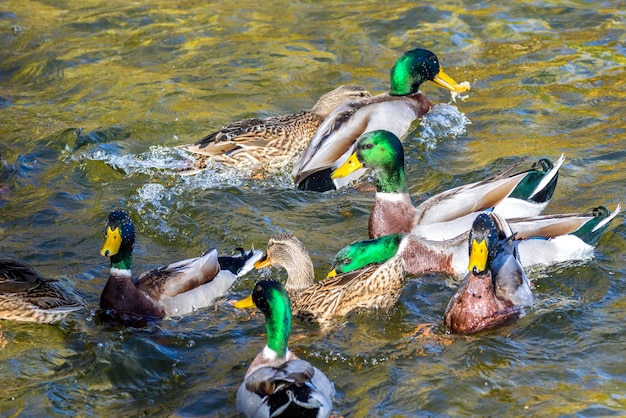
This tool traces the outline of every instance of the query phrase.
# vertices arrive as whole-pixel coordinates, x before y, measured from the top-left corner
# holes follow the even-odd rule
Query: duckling
[[[254,264],[257,269],[279,264],[286,269],[288,276],[285,287],[291,299],[293,314],[300,320],[319,323],[324,328],[335,319],[343,317],[356,310],[365,309],[374,309],[387,310],[393,307],[399,297],[405,281],[402,259],[394,256],[387,259],[382,263],[376,264],[379,258],[363,257],[344,270],[342,274],[315,283],[313,265],[307,250],[299,239],[288,233],[274,235],[269,241],[264,259]]]
[[[185,145],[178,147],[190,152],[194,160],[193,167],[180,173],[187,175],[202,172],[208,167],[211,160],[240,170],[249,169],[253,171],[252,175],[263,172],[273,172],[286,166],[305,149],[318,127],[329,114],[342,103],[368,98],[372,95],[363,87],[355,84],[341,86],[322,96],[310,111],[303,111],[293,114],[277,116],[264,119],[245,119],[231,124],[206,136],[193,144]]]
[[[429,80],[455,93],[460,93],[470,89],[469,83],[465,82],[458,84],[441,69],[438,58],[433,52],[418,48],[407,52],[400,57],[391,69],[390,76],[390,88],[389,92],[356,102],[346,103],[333,111],[323,122],[313,137],[304,153],[297,162],[292,173],[296,187],[302,190],[327,191],[345,186],[350,181],[360,177],[365,170],[358,171],[346,180],[329,177],[332,170],[340,166],[353,151],[358,137],[367,132],[383,129],[393,132],[397,137],[403,137],[408,131],[413,121],[427,113],[433,105],[418,89],[424,82]]]
[[[100,306],[108,316],[128,323],[139,322],[150,322],[170,317],[185,315],[209,305],[228,291],[236,279],[251,270],[255,261],[259,260],[264,254],[260,251],[243,251],[240,257],[218,257],[217,249],[210,249],[200,257],[187,259],[145,272],[133,280],[131,273],[133,248],[135,240],[135,229],[131,219],[125,211],[117,210],[109,214],[105,233],[106,239],[100,254],[110,258],[111,266],[109,277],[101,295]]]
[[[279,282],[272,280],[263,280],[256,283],[251,296],[234,304],[236,308],[258,307],[263,313],[266,319],[267,344],[251,363],[237,392],[236,402],[238,411],[249,417],[329,417],[332,411],[332,400],[335,394],[334,385],[323,372],[306,361],[300,359],[288,349],[288,341],[291,328],[291,311],[289,298],[284,288]]]
[[[519,260],[510,228],[506,228],[506,222],[496,214],[489,215],[484,213],[478,215],[473,224],[469,238],[469,271],[451,299],[444,313],[445,326],[449,331],[459,334],[473,334],[483,330],[495,328],[516,321],[522,313],[522,307],[532,305],[534,300],[529,281]],[[498,228],[492,219],[497,220]]]
[[[51,324],[60,321],[72,312],[82,309],[81,303],[74,297],[63,291],[57,284],[57,280],[44,277],[30,265],[12,259],[0,259],[0,319],[21,321],[26,322]]]
[[[398,137],[389,131],[378,130],[364,134],[359,138],[355,151],[346,162],[332,173],[333,178],[344,177],[364,167],[370,167],[373,171],[377,190],[373,207],[369,220],[369,233],[371,238],[402,232],[411,234],[429,240],[442,240],[451,239],[469,230],[474,219],[479,211],[492,208],[506,218],[538,215],[546,206],[556,187],[559,169],[564,160],[563,155],[554,165],[547,159],[542,159],[528,170],[513,174],[519,163],[514,164],[495,176],[480,182],[465,185],[437,194],[414,207],[408,192],[404,168],[404,153],[402,145]]]

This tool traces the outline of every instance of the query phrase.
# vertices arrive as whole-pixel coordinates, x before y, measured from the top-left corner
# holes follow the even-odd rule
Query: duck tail
[[[260,250],[254,250],[254,248],[246,252],[243,248],[239,247],[234,250],[242,253],[236,256],[219,256],[218,260],[221,270],[227,270],[239,277],[244,275],[254,268],[254,263],[262,258],[264,254],[264,252]]]
[[[591,246],[596,246],[612,220],[620,213],[622,205],[618,204],[615,211],[611,212],[604,206],[600,206],[593,209],[592,212],[593,218],[591,219],[574,232],[572,233]]]
[[[559,170],[566,157],[562,154],[560,158],[553,164],[551,160],[544,158],[533,164],[533,167],[529,170],[524,178],[515,188],[508,197],[518,198],[524,200],[529,200],[538,203],[546,203],[551,199],[557,184]]]

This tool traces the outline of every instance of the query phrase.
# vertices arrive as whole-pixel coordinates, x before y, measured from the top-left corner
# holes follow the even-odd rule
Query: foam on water
[[[466,125],[471,124],[469,118],[456,107],[449,104],[442,103],[434,105],[428,113],[421,118],[420,123],[422,131],[418,139],[430,149],[435,147],[437,140],[448,137],[455,137],[466,133]]]

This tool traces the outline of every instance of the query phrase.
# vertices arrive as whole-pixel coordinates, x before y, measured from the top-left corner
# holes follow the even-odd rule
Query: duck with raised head
[[[352,175],[349,179],[330,178],[331,171],[341,165],[353,151],[357,139],[366,132],[383,129],[390,131],[400,138],[406,134],[414,121],[428,112],[433,104],[418,90],[425,81],[432,81],[438,85],[455,93],[461,93],[471,88],[467,82],[457,83],[443,71],[435,54],[429,50],[417,48],[407,52],[398,59],[390,71],[390,88],[388,92],[355,102],[347,103],[339,107],[326,118],[311,140],[306,150],[295,165],[293,172],[295,184],[300,190],[326,191],[344,186],[350,181],[360,177],[364,171],[360,170]]]
[[[74,296],[60,287],[56,279],[46,278],[31,266],[20,261],[9,259],[0,259],[0,319],[37,323],[56,323],[71,313],[82,308],[80,301]]]
[[[404,151],[401,143],[397,136],[390,131],[378,130],[364,134],[359,138],[355,151],[345,163],[333,171],[332,178],[344,177],[364,167],[372,169],[376,185],[375,199],[369,220],[369,234],[371,238],[397,233],[410,233],[419,237],[431,240],[440,240],[451,239],[469,230],[474,219],[479,211],[492,208],[507,218],[538,215],[546,206],[554,191],[563,157],[553,164],[547,159],[542,159],[528,170],[515,173],[520,163],[514,164],[491,178],[451,189],[440,193],[422,202],[416,208],[412,204],[407,185],[404,166]]]
[[[205,307],[226,294],[236,279],[252,269],[255,262],[263,256],[262,252],[253,250],[246,252],[242,250],[240,256],[218,256],[217,249],[210,249],[201,256],[180,261],[148,271],[133,279],[131,270],[132,266],[132,255],[135,239],[135,227],[129,215],[120,209],[109,214],[105,232],[105,242],[101,250],[102,255],[110,258],[111,266],[108,280],[101,295],[100,306],[108,316],[126,322],[150,322],[164,318],[184,315]]]
[[[289,297],[282,284],[273,280],[261,280],[255,284],[252,294],[247,298],[235,303],[236,308],[245,308],[256,307],[262,311],[266,320],[267,344],[251,363],[237,392],[236,401],[238,411],[249,417],[261,418],[270,417],[330,417],[332,410],[332,403],[335,393],[334,385],[323,372],[306,361],[300,359],[288,349],[288,343],[292,317]]]
[[[303,152],[316,131],[326,117],[342,103],[369,98],[371,94],[363,87],[355,84],[348,84],[339,87],[323,95],[310,111],[303,111],[293,114],[275,116],[265,119],[251,118],[232,123],[192,144],[185,145],[178,147],[190,152],[194,164],[186,170],[181,171],[181,174],[196,174],[206,169],[211,161],[233,167],[251,170],[251,174],[273,172],[283,168],[293,162],[296,157]]]
[[[356,310],[367,309],[389,310],[393,306],[399,297],[405,282],[405,278],[401,257],[387,256],[384,262],[378,263],[379,258],[363,257],[348,268],[344,269],[344,273],[315,282],[313,264],[306,248],[298,238],[288,233],[274,235],[269,241],[264,258],[255,264],[256,269],[272,266],[281,266],[286,269],[288,275],[285,287],[291,299],[293,313],[298,319],[325,325]]]
[[[468,272],[451,299],[444,313],[444,324],[449,331],[459,334],[473,334],[488,329],[492,329],[516,321],[521,315],[523,307],[532,305],[534,300],[529,281],[520,263],[512,233],[505,220],[495,214],[490,215],[482,213],[476,218],[472,226],[469,237],[469,257]]]

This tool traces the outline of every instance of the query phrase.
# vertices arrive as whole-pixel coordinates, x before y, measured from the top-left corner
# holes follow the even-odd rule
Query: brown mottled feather
[[[51,323],[59,321],[70,313],[81,308],[80,302],[64,293],[56,283],[56,280],[43,277],[35,269],[28,265],[14,260],[6,259],[0,259],[0,319],[5,319],[41,323]]]
[[[371,97],[370,93],[361,86],[355,85],[344,85],[322,96],[310,111],[302,111],[294,114],[277,116],[265,119],[251,118],[232,123],[218,131],[210,134],[193,144],[179,147],[191,152],[195,160],[194,165],[189,171],[197,172],[206,169],[211,161],[239,168],[253,168],[260,165],[262,169],[279,169],[286,165],[304,150],[322,122],[336,107],[345,102]]]
[[[318,322],[322,324],[330,322],[333,318],[345,316],[358,309],[378,309],[385,310],[391,308],[398,299],[405,281],[405,277],[401,257],[397,256],[380,265],[372,265],[358,270],[322,280],[318,282],[313,282],[313,267],[306,249],[297,238],[289,234],[281,234],[271,238],[268,244],[267,257],[271,264],[284,266],[288,273],[286,288],[291,301],[293,314],[301,320]],[[293,285],[292,280],[301,283],[308,283],[308,285]]]

